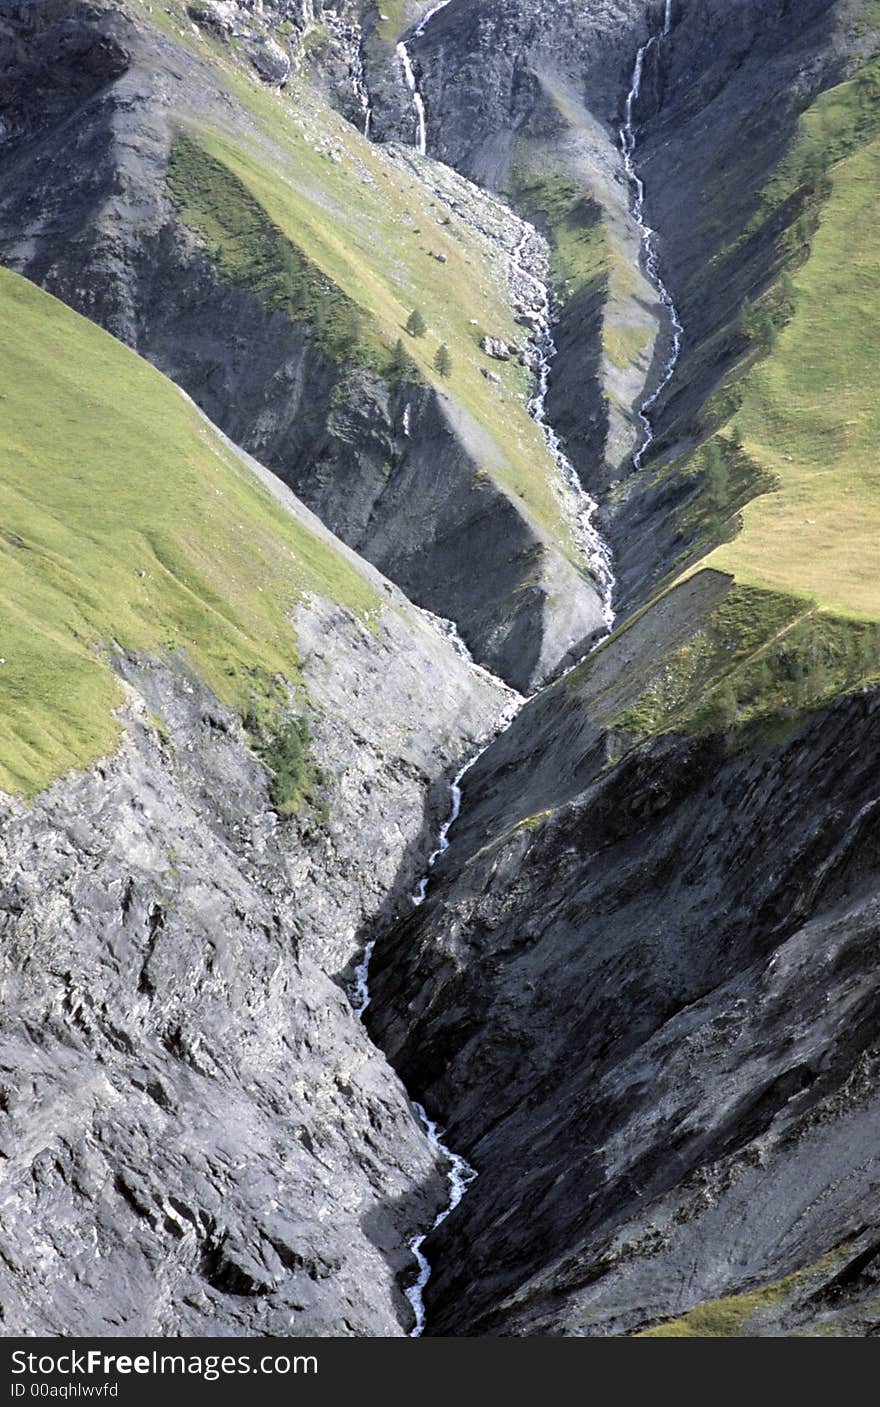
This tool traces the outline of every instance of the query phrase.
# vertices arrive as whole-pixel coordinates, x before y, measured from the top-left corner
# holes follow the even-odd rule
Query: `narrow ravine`
[[[659,381],[639,410],[644,433],[643,442],[633,456],[634,467],[639,470],[655,438],[650,414],[673,377],[680,356],[683,328],[673,299],[661,274],[654,230],[646,222],[644,214],[646,190],[644,182],[636,170],[635,159],[638,129],[635,116],[635,109],[640,96],[646,59],[655,47],[662,46],[672,32],[673,14],[673,0],[665,0],[664,22],[660,32],[649,37],[637,52],[630,88],[626,101],[624,122],[619,133],[620,147],[626,173],[633,191],[632,214],[639,227],[645,273],[654,286],[669,319],[671,336],[671,349]]]
[[[534,271],[536,256],[533,250],[530,262],[526,262],[529,244],[541,240],[533,226],[528,226],[511,256],[511,283],[520,302],[531,306],[521,309],[528,313],[534,329],[531,344],[536,381],[528,406],[529,413],[541,429],[560,476],[564,498],[573,505],[573,528],[575,541],[599,590],[606,633],[612,629],[614,620],[613,598],[615,585],[611,549],[595,525],[599,505],[584,488],[574,467],[562,450],[558,436],[546,418],[546,407],[552,363],[558,353],[552,331],[553,323],[552,302],[548,282]]]
[[[560,672],[560,678],[578,666],[613,631],[615,582],[611,549],[595,524],[599,505],[584,488],[575,469],[562,450],[558,436],[545,417],[553,361],[557,353],[553,332],[552,298],[547,280],[535,270],[541,263],[530,242],[540,246],[540,235],[530,225],[509,255],[511,284],[516,299],[525,306],[533,330],[529,344],[536,385],[527,406],[532,419],[540,426],[560,476],[564,497],[573,507],[575,541],[600,592],[605,631],[585,655]],[[654,439],[651,412],[674,374],[680,354],[683,329],[674,302],[661,275],[653,228],[644,220],[645,186],[636,169],[637,129],[635,114],[648,53],[671,34],[673,0],[666,0],[662,31],[646,40],[637,53],[619,141],[624,167],[634,191],[632,213],[640,229],[642,258],[646,273],[669,317],[672,347],[659,382],[638,409],[645,436],[631,459],[635,469],[640,469]],[[443,1141],[442,1132],[417,1100],[411,1105],[429,1140],[447,1163],[448,1201],[427,1230],[414,1236],[408,1244],[417,1264],[417,1279],[404,1291],[415,1315],[410,1337],[421,1337],[425,1327],[424,1295],[432,1270],[422,1248],[426,1240],[452,1213],[479,1172]],[[462,813],[464,779],[492,744],[510,728],[524,706],[538,694],[526,698],[491,676],[511,697],[496,727],[461,766],[449,785],[450,807],[411,901],[418,908],[425,902],[434,866],[450,847],[450,833]],[[426,111],[406,45],[402,41],[396,48],[417,115],[417,148],[425,156],[427,143]],[[362,1018],[370,1005],[369,974],[376,939],[368,942],[354,974],[353,1007]],[[451,639],[459,653],[477,668],[454,622],[423,612],[436,628]],[[426,15],[409,39],[421,38],[431,18],[451,1],[443,0]]]
[[[415,1236],[408,1245],[415,1257],[418,1267],[417,1280],[404,1292],[413,1309],[415,1322],[409,1337],[421,1337],[425,1327],[424,1292],[431,1274],[431,1265],[421,1249],[429,1234],[438,1228],[458,1205],[470,1185],[478,1175],[475,1169],[460,1155],[450,1150],[442,1140],[441,1133],[436,1124],[430,1119],[422,1105],[416,1101],[412,1105],[422,1123],[429,1140],[449,1161],[448,1177],[450,1192],[448,1204],[437,1216],[428,1232]]]

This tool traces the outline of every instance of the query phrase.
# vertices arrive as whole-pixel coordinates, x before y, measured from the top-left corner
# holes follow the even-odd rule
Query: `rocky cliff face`
[[[445,1181],[402,1088],[356,1018],[348,995],[351,965],[385,910],[405,900],[423,863],[426,822],[440,802],[440,777],[491,724],[506,701],[504,693],[463,661],[441,634],[392,597],[375,634],[340,607],[318,600],[300,609],[297,624],[316,758],[324,777],[321,808],[284,821],[272,806],[269,771],[250,752],[240,722],[183,663],[116,654],[115,667],[129,688],[120,753],[83,777],[58,782],[31,807],[5,802],[2,841],[4,1202],[2,1313],[7,1334],[392,1335],[408,1332],[411,1314],[398,1283],[413,1264],[405,1245],[443,1203]]]
[[[873,750],[875,691],[733,750],[721,735],[665,736],[637,747],[614,727],[652,676],[659,681],[684,637],[697,638],[731,583],[706,572],[650,607],[573,678],[543,693],[468,775],[462,817],[427,904],[390,935],[378,954],[372,1030],[481,1175],[462,1208],[429,1245],[440,1268],[429,1292],[433,1333],[615,1335],[693,1311],[674,1332],[712,1332],[715,1300],[730,1295],[728,1332],[865,1333],[876,1250],[876,1161],[867,1130],[873,1117],[876,990],[863,958],[876,924],[872,781],[858,760]],[[637,116],[649,221],[660,229],[665,273],[685,327],[682,358],[655,415],[661,467],[621,485],[606,518],[617,546],[621,609],[640,602],[689,544],[679,522],[697,484],[674,469],[717,411],[705,406],[742,355],[741,308],[778,274],[779,228],[745,237],[762,189],[791,143],[797,117],[813,97],[858,64],[866,38],[844,7],[741,6],[674,6],[671,36],[648,51]],[[437,74],[463,35],[475,58],[433,81],[438,143],[486,181],[503,182],[519,151],[513,138],[540,110],[539,66],[584,63],[588,109],[613,135],[631,79],[616,80],[613,43],[553,48],[553,27],[571,25],[566,6],[549,6],[540,30],[519,7],[452,5],[429,39]],[[663,20],[649,11],[647,30],[635,23],[629,55]],[[668,337],[658,338],[649,385],[668,355]],[[460,117],[489,108],[485,124]]]
[[[782,744],[727,757],[718,739],[671,739],[634,751],[610,771],[601,721],[610,694],[627,686],[623,643],[598,656],[585,690],[553,689],[528,708],[470,776],[465,817],[430,900],[382,945],[375,970],[373,1030],[409,1084],[452,1121],[450,1136],[482,1172],[464,1206],[431,1247],[440,1269],[431,1290],[436,1332],[630,1333],[651,1319],[812,1263],[860,1231],[876,1186],[877,1164],[865,1141],[874,1094],[867,1072],[877,1034],[875,983],[861,962],[875,926],[874,796],[868,757],[877,713],[873,695],[840,706]],[[818,1190],[832,1162],[841,1192],[832,1210]],[[739,1226],[746,1206],[765,1232],[742,1247]],[[700,589],[724,594],[722,580]]]
[[[405,1096],[357,1021],[346,996],[309,954],[302,908],[283,884],[288,844],[267,804],[265,774],[235,739],[231,722],[198,685],[145,662],[140,668],[151,703],[158,692],[174,715],[170,743],[159,743],[142,702],[132,698],[122,753],[96,773],[55,787],[31,812],[12,806],[4,815],[3,1101],[4,1201],[2,1304],[7,1334],[176,1335],[399,1334],[408,1313],[395,1279],[405,1261],[405,1240],[442,1198],[442,1181]]]
[[[762,206],[811,101],[877,50],[876,18],[858,1],[452,0],[415,34],[431,5],[209,0],[186,8],[55,0],[0,6],[3,123],[0,258],[135,348],[187,391],[284,508],[369,583],[374,606],[360,614],[320,590],[302,590],[294,608],[299,676],[275,681],[307,702],[319,794],[285,817],[245,726],[177,652],[100,645],[127,690],[119,752],[26,802],[5,798],[1,834],[4,1021],[0,1035],[0,1136],[4,1193],[0,1306],[6,1333],[395,1335],[410,1331],[411,1240],[445,1203],[444,1169],[408,1103],[419,1098],[481,1175],[429,1241],[428,1332],[466,1335],[837,1334],[876,1333],[878,1016],[877,635],[865,621],[711,567],[680,576],[771,483],[729,431],[730,463],[699,457],[757,356],[743,317],[780,276],[798,199]],[[545,375],[539,407],[590,491],[615,548],[620,629],[576,669],[526,701],[466,659],[451,635],[402,596],[453,619],[478,659],[525,692],[584,654],[604,627],[595,582],[570,542],[571,496],[548,487],[546,448],[525,413],[534,369]],[[439,382],[428,364],[388,366],[387,330],[438,270],[461,256],[454,276],[494,310],[514,348],[472,318],[453,352],[466,379]],[[674,374],[649,412],[654,442],[634,473],[646,401],[669,367],[671,330],[635,215],[619,135],[641,45],[641,85],[631,104],[646,219],[684,330]],[[556,304],[549,389],[518,259],[537,244],[499,192],[549,237]],[[219,228],[229,193],[198,208],[173,173],[181,132],[199,147],[197,170],[233,172],[243,226]],[[340,246],[362,236],[360,194],[379,190],[367,227],[393,269],[342,267]],[[427,157],[412,153],[416,109],[396,43],[402,36],[427,118]],[[366,1030],[351,1008],[352,978],[373,943]],[[448,850],[434,850],[454,774],[464,790]],[[398,584],[384,579],[310,516],[293,488],[332,530]],[[385,148],[348,139],[326,103]],[[282,196],[261,177],[261,158],[285,171]],[[521,705],[519,714],[462,774],[465,763]],[[432,857],[425,903],[411,901]],[[827,553],[846,548],[831,520]]]

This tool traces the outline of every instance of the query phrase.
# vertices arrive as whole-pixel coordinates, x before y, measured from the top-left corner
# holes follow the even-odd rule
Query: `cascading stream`
[[[561,478],[564,496],[573,507],[574,533],[577,545],[600,592],[603,618],[607,634],[613,627],[614,618],[613,597],[615,583],[611,551],[595,524],[598,504],[584,488],[573,465],[562,450],[559,438],[546,419],[546,406],[552,362],[558,352],[552,334],[553,319],[549,286],[525,262],[529,243],[537,238],[534,228],[529,225],[511,255],[511,264],[519,285],[529,290],[531,304],[530,313],[533,325],[532,345],[536,383],[528,405],[529,413],[541,429]]]
[[[541,428],[574,511],[576,540],[601,594],[606,639],[614,624],[613,594],[615,585],[610,548],[594,523],[598,504],[584,489],[575,469],[562,450],[558,436],[545,418],[552,363],[557,351],[552,332],[552,302],[548,284],[526,263],[529,241],[537,239],[537,232],[529,226],[510,255],[511,270],[530,292],[530,313],[535,389],[528,403],[529,414]],[[639,225],[645,269],[669,315],[673,347],[659,383],[639,408],[646,437],[633,456],[633,465],[638,470],[655,437],[650,414],[674,374],[680,352],[683,329],[677,310],[660,272],[654,232],[644,219],[645,186],[635,167],[637,132],[634,111],[639,97],[647,54],[671,33],[673,0],[665,0],[663,30],[651,37],[638,49],[619,142],[625,169],[634,191],[633,215]],[[415,1236],[408,1242],[417,1264],[417,1280],[405,1290],[416,1319],[410,1337],[420,1337],[425,1327],[424,1293],[432,1271],[422,1249],[425,1239],[449,1217],[479,1173],[464,1158],[446,1145],[439,1128],[419,1102],[413,1101],[413,1108],[429,1140],[448,1164],[449,1199],[428,1230]],[[438,834],[438,841],[411,901],[416,908],[425,903],[432,870],[450,845],[449,834],[461,815],[464,779],[492,744],[509,729],[524,706],[535,696],[525,697],[495,679],[511,698],[496,727],[461,767],[450,784],[450,811]],[[418,151],[426,155],[426,112],[406,45],[399,43],[397,49],[418,118]],[[362,1018],[370,1004],[369,969],[377,941],[369,941],[354,974],[353,1007]],[[472,657],[453,622],[424,611],[435,627],[450,639],[458,652],[473,665]],[[451,1],[444,0],[428,12],[410,38],[421,38],[431,18]],[[562,674],[568,674],[597,647],[598,642]]]
[[[645,220],[644,213],[646,190],[644,182],[637,172],[634,159],[637,143],[637,126],[635,120],[635,108],[640,96],[646,59],[654,48],[662,45],[672,32],[673,0],[665,0],[664,22],[660,33],[653,35],[638,49],[630,87],[626,102],[624,123],[619,132],[620,146],[626,173],[633,190],[632,214],[640,229],[645,273],[653,285],[669,318],[672,341],[672,347],[658,384],[638,410],[644,431],[643,442],[633,456],[633,465],[637,470],[642,467],[645,455],[655,440],[651,412],[673,377],[680,356],[683,328],[674,301],[661,275],[654,231]]]
[[[417,148],[421,155],[426,155],[427,141],[426,110],[406,42],[400,41],[395,48],[402,67],[405,80],[410,93],[417,120]],[[409,37],[409,42],[422,38],[431,19],[449,4],[451,0],[443,0],[428,11]]]

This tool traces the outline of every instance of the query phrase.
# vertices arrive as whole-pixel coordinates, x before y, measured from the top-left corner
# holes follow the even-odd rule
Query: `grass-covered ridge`
[[[170,382],[106,333],[15,274],[0,270],[0,379],[3,389],[3,509],[0,538],[3,613],[0,676],[0,789],[31,795],[72,768],[82,767],[114,748],[120,732],[113,713],[123,696],[103,650],[114,641],[127,649],[159,652],[184,651],[190,664],[230,707],[252,712],[265,730],[287,701],[274,684],[276,675],[295,680],[298,654],[288,614],[304,590],[315,591],[365,614],[379,605],[371,588],[346,560],[282,509],[221,442]]]
[[[715,403],[727,420],[715,442],[721,449],[733,439],[764,481],[776,486],[742,507],[740,531],[700,563],[731,572],[739,582],[790,592],[842,617],[866,620],[880,619],[880,483],[875,452],[880,430],[880,240],[875,209],[880,167],[880,63],[874,60],[848,81],[823,94],[802,117],[796,141],[766,189],[746,237],[767,221],[780,228],[778,275],[774,284],[744,310],[742,324],[749,343],[744,365]]]
[[[734,584],[728,598],[668,660],[615,725],[637,738],[667,731],[724,731],[737,738],[752,736],[777,720],[794,720],[863,684],[880,682],[880,331],[880,235],[876,220],[876,193],[880,185],[880,67],[874,60],[855,77],[822,95],[802,117],[797,139],[766,189],[745,239],[767,223],[778,232],[776,279],[742,309],[743,360],[707,408],[715,432],[675,474],[693,475],[700,485],[678,517],[683,538],[691,543],[686,575],[709,568],[728,575]]]
[[[326,278],[270,219],[263,208],[231,170],[188,134],[180,132],[172,146],[167,175],[168,188],[184,223],[198,235],[222,278],[256,293],[267,308],[284,313],[292,321],[308,322],[317,345],[338,361],[354,361],[378,366],[382,360],[382,344],[356,304]]]
[[[583,565],[558,498],[557,472],[540,431],[526,412],[531,376],[515,359],[503,364],[490,361],[480,347],[481,332],[514,344],[523,337],[512,308],[505,274],[480,237],[417,180],[330,108],[321,94],[302,79],[291,79],[282,93],[262,85],[245,56],[204,28],[196,39],[181,0],[150,9],[138,0],[145,24],[163,29],[201,65],[206,87],[226,100],[187,111],[181,92],[172,115],[180,132],[233,177],[272,227],[362,315],[360,346],[379,347],[388,358],[401,335],[423,379],[450,401],[457,424],[473,427],[468,442],[481,470],[511,495],[544,535],[553,538],[576,565]],[[403,330],[414,307],[422,311],[429,329],[424,339],[407,339]],[[443,343],[451,350],[452,374],[444,378],[435,368],[436,353]],[[499,382],[490,382],[480,373],[492,369]]]
[[[378,6],[379,16],[377,31],[380,37],[389,45],[395,45],[408,29],[406,0],[381,0]]]
[[[865,681],[880,679],[880,624],[836,617],[793,595],[738,584],[699,624],[699,628],[666,659],[632,705],[614,720],[614,728],[638,738],[667,732],[692,733],[724,732],[740,738],[753,736],[779,720],[794,722]]]
[[[744,507],[741,533],[709,558],[710,565],[734,572],[738,579],[811,597],[826,609],[863,620],[880,618],[880,477],[876,461],[880,430],[880,233],[876,220],[876,194],[880,180],[880,139],[875,139],[828,171],[830,188],[804,264],[792,275],[793,313],[767,352],[752,368],[742,384],[736,425],[747,455],[776,480],[779,488]]]

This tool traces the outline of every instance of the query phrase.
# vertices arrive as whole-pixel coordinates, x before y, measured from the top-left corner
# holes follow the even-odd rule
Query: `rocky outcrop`
[[[303,921],[284,881],[284,844],[267,804],[265,773],[235,739],[231,722],[196,683],[144,662],[145,691],[168,706],[171,744],[160,743],[141,700],[131,699],[121,754],[88,776],[59,784],[30,809],[6,804],[2,823],[4,1024],[0,1036],[4,1216],[0,1296],[5,1334],[166,1335],[400,1334],[408,1311],[395,1279],[406,1263],[405,1241],[442,1200],[442,1181],[403,1091],[363,1032],[345,996],[305,951]]]
[[[520,138],[538,134],[549,116],[542,94],[540,77],[544,71],[587,91],[592,109],[603,121],[613,116],[626,90],[635,50],[647,33],[650,9],[635,0],[608,0],[585,7],[574,0],[544,0],[530,4],[500,0],[453,0],[432,19],[421,37],[411,41],[412,53],[428,112],[431,135],[429,151],[489,189],[505,188]]]
[[[370,933],[411,889],[423,864],[430,818],[446,803],[443,777],[491,726],[507,703],[506,691],[462,659],[442,633],[364,566],[388,602],[371,627],[332,602],[314,598],[299,607],[296,624],[321,804],[284,821],[272,807],[270,774],[249,750],[242,726],[180,658],[141,658],[115,650],[111,661],[128,688],[121,751],[85,775],[58,782],[31,806],[5,799],[0,834],[3,1021],[0,1030],[0,1134],[4,1212],[0,1305],[5,1333],[102,1335],[392,1335],[408,1332],[411,1312],[398,1284],[414,1265],[405,1245],[443,1203],[445,1182],[404,1091],[354,1015],[343,980]],[[264,471],[283,503],[287,492]]]
[[[429,1289],[429,1323],[434,1333],[625,1334],[709,1300],[783,1278],[850,1242],[877,1213],[878,1165],[870,1129],[876,1116],[877,979],[868,955],[878,922],[876,805],[871,764],[880,714],[873,693],[843,701],[778,742],[727,754],[721,738],[668,736],[616,757],[602,720],[625,703],[633,670],[651,670],[645,635],[658,656],[727,590],[723,578],[700,580],[639,638],[639,622],[598,653],[591,667],[532,702],[468,776],[462,817],[426,902],[382,943],[374,969],[371,1029],[407,1082],[481,1174],[463,1205],[428,1244],[437,1270]]]
[[[253,63],[262,78],[269,84],[278,85],[284,83],[290,73],[291,61],[289,54],[275,41],[270,37],[253,43],[249,51]]]

